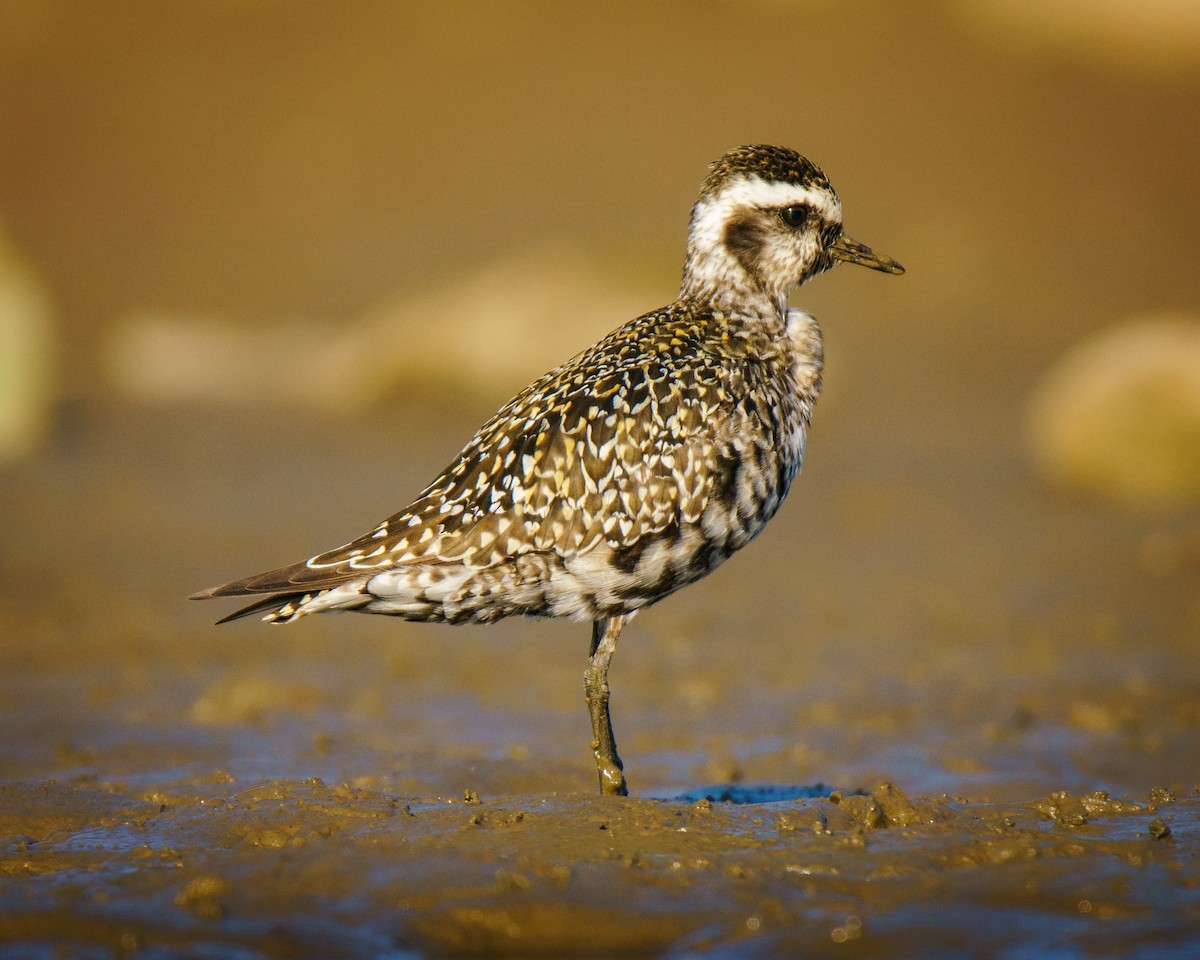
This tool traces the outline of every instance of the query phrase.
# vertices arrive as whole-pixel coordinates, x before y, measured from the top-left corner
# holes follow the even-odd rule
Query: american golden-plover
[[[202,591],[194,599],[270,594],[220,621],[260,613],[267,622],[284,623],[315,612],[357,611],[427,621],[487,623],[512,615],[569,618],[593,623],[585,687],[602,794],[628,792],[610,721],[607,672],[620,632],[636,612],[707,574],[757,535],[775,513],[801,466],[807,427],[822,383],[822,338],[814,318],[787,305],[791,289],[842,261],[901,275],[902,265],[843,235],[841,202],[821,169],[798,153],[778,146],[754,145],[733,149],[711,165],[692,210],[681,289],[675,302],[623,324],[600,341],[529,385],[488,420],[450,465],[413,502],[356,540],[298,563]]]

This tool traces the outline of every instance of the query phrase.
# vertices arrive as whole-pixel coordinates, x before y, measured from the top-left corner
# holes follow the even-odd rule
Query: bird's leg
[[[629,617],[625,614],[594,621],[589,664],[585,674],[585,694],[593,731],[592,747],[596,761],[602,795],[624,796],[628,794],[621,761],[617,754],[609,712],[609,687],[607,676],[609,662],[615,650],[617,638]]]

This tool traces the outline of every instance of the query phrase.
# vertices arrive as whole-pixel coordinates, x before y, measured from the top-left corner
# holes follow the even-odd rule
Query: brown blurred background
[[[302,320],[324,329],[355,323],[386,299],[452,284],[515,252],[571,247],[600,260],[615,283],[639,280],[651,307],[673,295],[687,210],[706,163],[733,144],[762,141],[790,144],[822,163],[843,196],[849,230],[911,267],[903,285],[839,276],[797,298],[824,316],[836,358],[829,389],[840,392],[851,370],[886,376],[890,385],[955,380],[1019,395],[1056,356],[1081,335],[1141,311],[1195,306],[1200,16],[1190,4],[945,3],[718,2],[610,5],[602,12],[553,3],[419,5],[363,2],[347,7],[273,2],[96,3],[8,0],[0,11],[0,218],[9,241],[37,271],[56,306],[60,394],[78,398],[110,386],[103,363],[118,325],[143,314],[226,319],[247,328]]]

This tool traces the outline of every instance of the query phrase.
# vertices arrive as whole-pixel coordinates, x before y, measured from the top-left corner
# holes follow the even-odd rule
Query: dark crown
[[[793,183],[804,186],[814,186],[833,191],[830,183],[819,167],[795,151],[784,147],[769,145],[748,145],[732,149],[710,165],[708,174],[702,185],[700,194],[701,198],[715,194],[729,181],[739,176],[756,176],[768,181]]]

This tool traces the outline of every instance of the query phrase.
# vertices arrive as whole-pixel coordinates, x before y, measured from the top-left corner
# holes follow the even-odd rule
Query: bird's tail
[[[218,625],[261,613],[269,613],[261,620],[273,623],[286,623],[306,614],[303,604],[312,599],[313,593],[297,593],[295,594],[276,594],[263,598],[216,621]],[[191,599],[203,599],[208,597],[202,594],[196,594]]]

